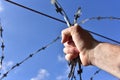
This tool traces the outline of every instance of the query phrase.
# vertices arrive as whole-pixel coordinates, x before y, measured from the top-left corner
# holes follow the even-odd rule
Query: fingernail
[[[74,26],[79,26],[79,24],[77,23],[75,23]]]

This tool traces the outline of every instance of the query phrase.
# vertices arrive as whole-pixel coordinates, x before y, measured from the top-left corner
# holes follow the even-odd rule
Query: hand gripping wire
[[[81,67],[81,63],[79,62],[81,62],[79,57],[77,57],[77,58],[69,62],[68,63],[70,67],[70,71],[68,75],[68,80],[74,80],[72,79],[76,80],[76,78],[74,74],[75,70],[75,68],[78,62],[78,64],[79,68],[78,73],[80,76],[80,80],[82,80],[81,75],[82,71]],[[57,0],[51,0],[51,2],[56,8],[57,13],[60,13],[63,17],[68,27],[69,27],[73,24],[71,24],[69,19],[67,15],[62,7],[58,2]],[[77,20],[80,16],[81,12],[81,8],[78,8],[78,9],[74,16],[74,20],[73,25],[77,23]]]

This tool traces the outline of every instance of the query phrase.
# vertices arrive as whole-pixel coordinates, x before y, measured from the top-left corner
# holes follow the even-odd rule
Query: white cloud
[[[2,69],[0,70],[4,73],[11,67],[13,66],[14,62],[13,61],[9,61],[7,62],[3,62],[3,65],[1,67]]]
[[[4,11],[3,10],[2,1],[0,1],[0,12]]]
[[[32,80],[44,80],[50,75],[46,69],[40,69],[40,70],[37,75],[36,77],[29,79]]]
[[[66,67],[64,71],[62,72],[64,73],[62,73],[56,77],[56,80],[67,80],[68,78],[68,74],[70,70],[69,66],[65,63],[66,65]],[[61,55],[58,55],[57,57],[59,62],[66,62],[65,57]]]
[[[60,55],[58,55],[58,61],[63,62],[65,61],[65,57]]]
[[[56,80],[66,80],[66,76],[65,75],[61,75],[57,77]]]
[[[68,79],[68,75],[70,70],[69,66],[67,64],[66,68],[62,74],[57,76],[56,79],[57,80],[67,80]]]

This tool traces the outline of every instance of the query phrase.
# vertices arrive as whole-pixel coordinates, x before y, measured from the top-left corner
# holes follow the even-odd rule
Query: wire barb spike
[[[81,8],[80,6],[74,16],[74,24],[78,23],[77,22],[77,20],[81,15],[82,13]]]

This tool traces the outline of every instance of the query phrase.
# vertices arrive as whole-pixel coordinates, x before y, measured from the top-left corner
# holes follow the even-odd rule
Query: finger
[[[71,33],[73,41],[77,48],[80,49],[81,52],[81,47],[83,47],[83,42],[84,44],[83,37],[84,37],[83,30],[82,28],[78,26],[74,26],[73,28],[74,28]]]
[[[67,54],[79,54],[79,52],[77,48],[75,47],[65,47],[63,50],[64,53]]]
[[[74,29],[74,27],[79,27],[79,28],[81,27],[77,24],[75,24],[75,25],[69,28],[63,30],[61,33],[62,38],[61,43],[65,43],[68,39],[69,40],[70,37],[72,40],[72,38],[71,34],[75,32]]]
[[[67,54],[66,56],[65,54],[65,59],[68,61],[70,61],[74,59],[72,56],[72,54]]]
[[[76,54],[67,54],[66,56],[65,54],[65,59],[68,61],[70,61],[76,58],[77,56],[78,58],[78,54],[74,55]]]
[[[64,43],[64,46],[67,47],[76,47],[73,41],[68,41]]]
[[[69,30],[69,28],[66,29],[65,29],[61,32],[62,38],[61,43],[64,43],[70,39],[68,38],[72,35],[71,34]]]
[[[66,60],[69,61],[75,58],[79,55],[79,52],[76,47],[68,46],[70,47],[65,47],[63,50],[64,53],[66,54],[65,57]]]

